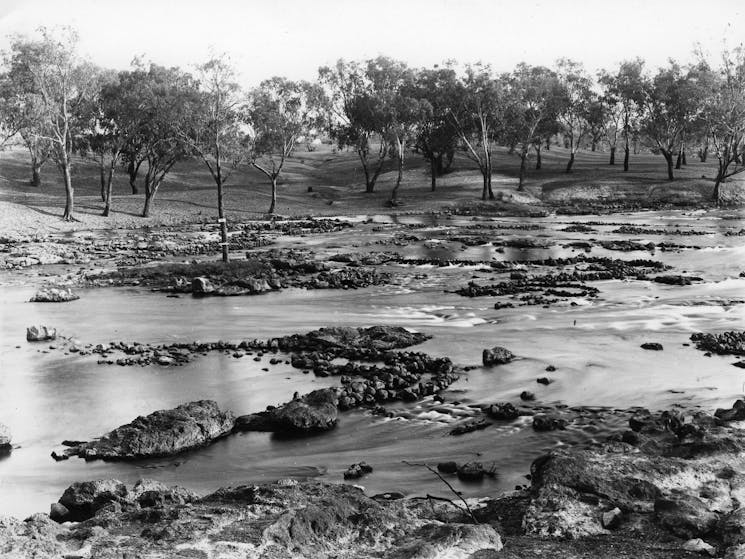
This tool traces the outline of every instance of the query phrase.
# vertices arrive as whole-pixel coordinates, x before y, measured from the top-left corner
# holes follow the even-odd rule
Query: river
[[[546,308],[535,306],[494,310],[492,297],[467,298],[447,292],[482,274],[477,266],[387,266],[401,278],[393,284],[352,291],[294,289],[252,297],[194,299],[190,297],[170,298],[143,288],[78,289],[81,299],[64,305],[27,303],[43,277],[22,281],[6,271],[0,279],[0,421],[11,429],[15,449],[0,461],[0,512],[21,517],[47,509],[72,481],[115,477],[128,483],[144,476],[206,492],[222,486],[312,475],[337,483],[348,465],[365,459],[376,470],[358,482],[370,492],[400,491],[408,495],[448,494],[442,483],[418,463],[477,460],[493,466],[498,475],[479,484],[454,484],[467,495],[489,495],[524,483],[532,459],[555,446],[601,438],[626,420],[610,413],[606,423],[553,433],[535,433],[526,419],[457,437],[447,435],[455,421],[475,414],[473,405],[505,401],[519,402],[520,391],[533,390],[540,403],[618,409],[640,406],[661,409],[676,405],[711,409],[729,405],[745,391],[743,370],[732,366],[733,356],[707,356],[688,344],[690,333],[745,329],[745,277],[745,237],[724,235],[741,229],[742,222],[718,212],[660,212],[577,218],[497,219],[493,224],[538,224],[544,228],[536,231],[495,230],[494,236],[540,239],[546,248],[497,250],[489,245],[457,251],[442,232],[473,221],[463,218],[443,222],[410,216],[398,222],[422,222],[416,232],[440,240],[403,246],[399,251],[407,257],[448,256],[478,260],[526,260],[583,253],[561,245],[590,238],[639,240],[700,246],[669,251],[616,252],[594,247],[589,254],[619,258],[655,258],[675,267],[674,272],[703,277],[704,281],[680,288],[641,280],[592,282],[601,292],[599,298]],[[33,324],[54,325],[62,335],[95,344],[117,340],[153,343],[267,338],[303,332],[329,325],[399,325],[433,335],[431,340],[414,348],[467,366],[480,363],[481,349],[501,344],[521,358],[494,369],[475,368],[445,391],[442,405],[430,398],[414,404],[391,404],[399,417],[389,419],[358,411],[341,413],[339,427],[328,434],[296,440],[278,439],[262,432],[231,436],[203,449],[170,458],[129,463],[89,462],[74,458],[57,464],[49,454],[63,440],[88,440],[145,413],[208,397],[240,416],[289,399],[293,393],[338,384],[338,379],[313,377],[286,365],[268,366],[268,355],[260,361],[223,354],[202,355],[183,367],[98,365],[95,356],[79,356],[25,341],[25,328]],[[341,233],[281,239],[279,246],[316,247],[331,251],[395,249],[372,244],[397,230],[393,219],[378,215],[370,223]],[[711,232],[703,236],[611,234],[618,222],[660,229],[689,228]],[[561,232],[570,221],[606,221],[590,234]],[[646,341],[662,342],[664,351],[645,351],[638,346]],[[546,387],[536,383],[536,377],[549,375],[554,382]]]

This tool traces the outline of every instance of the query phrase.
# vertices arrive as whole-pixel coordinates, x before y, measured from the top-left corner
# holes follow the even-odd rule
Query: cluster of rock
[[[201,498],[179,487],[167,487],[157,481],[141,480],[130,488],[115,479],[73,484],[52,508],[55,519],[62,521],[76,519],[75,523],[58,524],[45,515],[37,514],[24,521],[6,519],[0,520],[0,538],[3,553],[9,557],[137,557],[153,559],[157,557],[241,557],[247,559],[290,558],[387,557],[393,559],[444,557],[491,557],[503,548],[499,531],[490,523],[477,524],[460,513],[455,517],[444,504],[366,496],[361,489],[353,486],[283,480],[270,484],[227,487]]]
[[[728,331],[717,334],[705,333],[693,333],[690,338],[699,350],[722,355],[745,355],[745,331]]]
[[[93,441],[73,443],[62,451],[52,453],[52,457],[59,461],[74,456],[78,456],[87,460],[130,460],[166,456],[207,445],[213,441],[231,433],[236,422],[232,412],[222,412],[214,401],[202,400],[181,405],[173,409],[157,411],[146,416],[140,416],[130,423],[122,426]]]
[[[443,474],[453,474],[457,476],[460,481],[469,482],[477,482],[481,481],[486,477],[496,477],[496,470],[494,466],[486,467],[480,461],[475,461],[459,464],[453,461],[447,462],[441,462],[437,464],[437,471]]]
[[[612,233],[619,234],[646,235],[660,235],[669,236],[674,235],[685,236],[708,235],[713,234],[712,232],[690,229],[682,229],[678,228],[670,229],[659,229],[629,225],[623,225],[612,231]]]
[[[344,473],[343,476],[344,480],[358,479],[362,477],[367,474],[372,473],[373,467],[369,465],[365,461],[357,463],[350,465]]]
[[[379,272],[375,269],[339,267],[334,269],[326,263],[314,259],[310,252],[299,250],[272,250],[261,253],[248,253],[245,260],[235,260],[226,264],[211,262],[184,264],[163,264],[146,268],[121,268],[115,272],[97,275],[91,280],[96,284],[119,285],[143,285],[168,293],[190,293],[196,296],[225,296],[254,295],[291,287],[310,289],[353,289],[390,283],[390,274]]]

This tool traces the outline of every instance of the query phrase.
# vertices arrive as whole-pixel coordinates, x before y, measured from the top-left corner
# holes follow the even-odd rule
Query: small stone
[[[541,377],[537,378],[536,382],[540,384],[547,385],[551,384],[553,381],[554,380],[547,378],[549,377]]]
[[[520,395],[521,400],[526,401],[530,401],[535,400],[535,394],[529,391],[522,391]]]
[[[646,342],[648,343],[643,343],[640,347],[643,349],[648,350],[659,351],[663,350],[663,348],[662,344],[655,342]]]
[[[601,519],[602,526],[607,529],[613,529],[617,527],[620,523],[622,518],[622,511],[617,507],[609,511],[603,513]]]
[[[687,540],[683,545],[683,549],[686,551],[697,552],[703,554],[707,554],[712,557],[716,555],[716,549],[711,545],[699,538],[694,539]]]

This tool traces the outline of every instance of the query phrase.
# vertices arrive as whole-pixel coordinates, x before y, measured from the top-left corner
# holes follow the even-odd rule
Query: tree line
[[[568,150],[566,172],[571,174],[577,150],[607,148],[610,166],[616,164],[617,150],[623,150],[623,171],[630,170],[633,145],[662,155],[669,180],[693,152],[703,161],[713,155],[718,162],[712,197],[718,202],[721,182],[745,169],[745,52],[742,48],[723,53],[719,66],[711,67],[703,58],[685,67],[673,61],[651,74],[641,59],[627,60],[592,77],[579,62],[560,58],[552,68],[519,63],[511,72],[498,73],[482,62],[461,67],[452,61],[432,68],[413,68],[401,61],[383,56],[364,61],[338,61],[335,65],[320,68],[314,83],[274,77],[245,92],[239,86],[227,55],[214,56],[191,72],[135,58],[130,69],[120,72],[97,67],[78,54],[76,32],[68,28],[54,32],[41,28],[37,37],[15,36],[4,56],[0,81],[0,144],[21,143],[30,153],[31,183],[39,187],[45,162],[54,162],[62,176],[67,196],[63,219],[74,220],[74,189],[71,171],[73,153],[94,160],[99,165],[103,216],[111,212],[113,174],[119,170],[126,173],[133,193],[144,190],[143,216],[149,216],[160,185],[177,162],[192,157],[203,161],[217,187],[217,205],[227,259],[227,227],[224,212],[224,185],[239,166],[248,164],[265,175],[272,188],[270,214],[275,209],[278,181],[286,161],[299,143],[325,138],[358,154],[367,192],[373,192],[386,160],[396,161],[397,175],[390,199],[395,204],[404,173],[404,159],[414,152],[425,158],[430,168],[432,190],[450,168],[457,152],[473,161],[483,177],[482,199],[492,199],[492,159],[495,146],[506,146],[519,163],[518,190],[524,190],[526,165],[532,156],[540,169],[542,152],[560,139]]]

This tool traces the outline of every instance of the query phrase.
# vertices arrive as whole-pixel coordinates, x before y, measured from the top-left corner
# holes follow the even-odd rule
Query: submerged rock
[[[79,299],[80,297],[76,294],[68,287],[47,286],[37,291],[30,300],[30,302],[52,302],[56,303],[61,302],[67,302]]]
[[[67,455],[76,455],[86,459],[127,460],[170,455],[203,446],[232,432],[235,420],[232,412],[222,412],[213,400],[202,400],[181,405],[173,409],[157,411],[147,416],[140,416],[129,424],[121,426],[98,439],[72,447],[67,451]]]
[[[482,361],[484,366],[489,366],[505,364],[510,362],[515,358],[514,354],[505,348],[500,346],[496,346],[490,349],[484,349],[482,353]]]
[[[27,327],[26,337],[27,341],[31,342],[44,341],[48,341],[56,339],[56,329],[41,325],[36,326]]]

